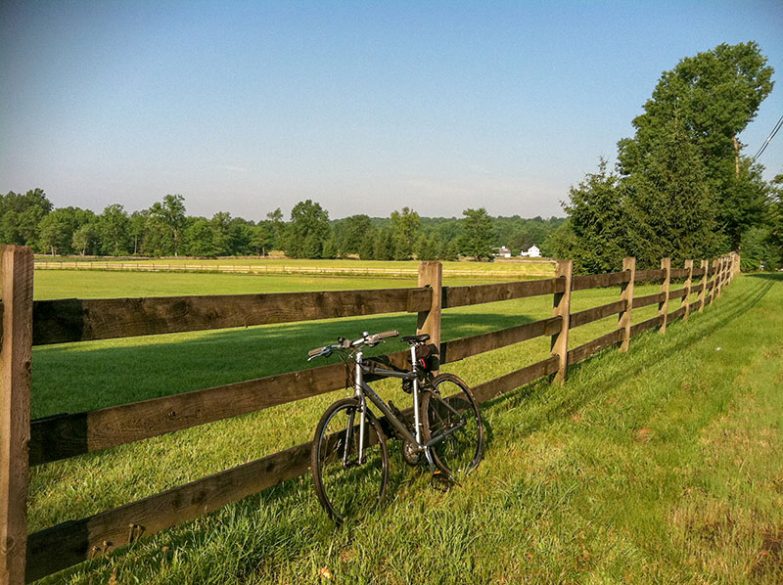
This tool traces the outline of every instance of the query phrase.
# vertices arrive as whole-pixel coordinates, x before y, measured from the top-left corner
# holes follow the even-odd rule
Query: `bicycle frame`
[[[362,351],[355,354],[355,379],[354,394],[360,405],[359,443],[358,462],[363,461],[365,442],[366,410],[366,397],[370,400],[382,413],[395,430],[407,441],[417,446],[424,453],[429,466],[434,467],[430,447],[465,425],[464,421],[452,428],[430,439],[427,443],[423,442],[421,434],[419,383],[418,370],[416,355],[416,345],[410,348],[411,353],[412,371],[400,371],[381,368],[373,368],[373,374],[385,377],[407,380],[412,382],[414,408],[414,435],[410,432],[406,425],[397,417],[381,398],[364,380],[364,374],[367,367],[364,363]],[[349,438],[353,428],[353,420],[350,420],[346,430],[346,445],[350,444]],[[348,453],[347,448],[343,456],[346,465]]]

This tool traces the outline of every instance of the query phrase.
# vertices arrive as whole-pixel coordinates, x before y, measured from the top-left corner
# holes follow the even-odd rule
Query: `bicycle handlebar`
[[[354,341],[350,341],[344,338],[338,338],[338,343],[320,347],[308,351],[307,356],[308,361],[320,357],[328,357],[336,350],[346,349],[358,347],[365,345],[370,346],[376,345],[385,339],[398,336],[399,332],[395,330],[387,331],[371,335],[365,331],[362,336]]]

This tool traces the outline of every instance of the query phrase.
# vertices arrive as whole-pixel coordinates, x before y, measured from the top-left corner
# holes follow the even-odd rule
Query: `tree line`
[[[100,213],[72,206],[55,209],[42,189],[34,189],[22,194],[11,192],[0,196],[0,242],[31,246],[39,253],[59,255],[122,256],[190,256],[203,257],[265,255],[278,250],[293,258],[333,258],[357,256],[363,259],[392,260],[455,260],[462,256],[488,261],[502,244],[518,252],[536,243],[546,252],[552,235],[564,220],[560,218],[491,217],[484,208],[464,210],[461,218],[428,218],[407,207],[391,213],[388,218],[372,218],[363,214],[332,220],[320,204],[310,199],[296,203],[287,220],[279,207],[257,221],[236,217],[222,210],[210,218],[188,215],[183,195],[168,194],[149,208],[129,213],[119,204],[109,205]]]
[[[661,257],[670,256],[676,261],[714,257],[730,250],[741,251],[745,268],[777,268],[783,256],[783,204],[781,200],[782,175],[767,184],[762,178],[763,167],[745,154],[738,136],[755,116],[760,105],[773,89],[772,70],[755,42],[732,45],[722,44],[713,49],[681,60],[674,69],[663,73],[649,100],[644,104],[643,113],[634,119],[635,136],[619,140],[616,167],[611,170],[603,159],[598,169],[570,190],[569,200],[564,206],[568,218],[553,238],[555,255],[574,259],[578,271],[601,272],[621,269],[623,256],[636,256],[639,267],[654,267]]]

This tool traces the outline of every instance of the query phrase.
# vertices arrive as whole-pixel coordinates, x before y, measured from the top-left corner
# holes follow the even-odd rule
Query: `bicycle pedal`
[[[439,470],[434,470],[431,480],[431,487],[437,490],[442,492],[446,492],[450,490],[454,483],[450,476],[446,474]]]

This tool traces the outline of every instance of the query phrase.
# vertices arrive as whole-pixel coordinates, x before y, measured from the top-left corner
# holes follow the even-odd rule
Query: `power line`
[[[783,125],[783,117],[782,115],[768,137],[762,145],[759,150],[753,158],[754,163],[761,155],[767,147],[777,133]]]

